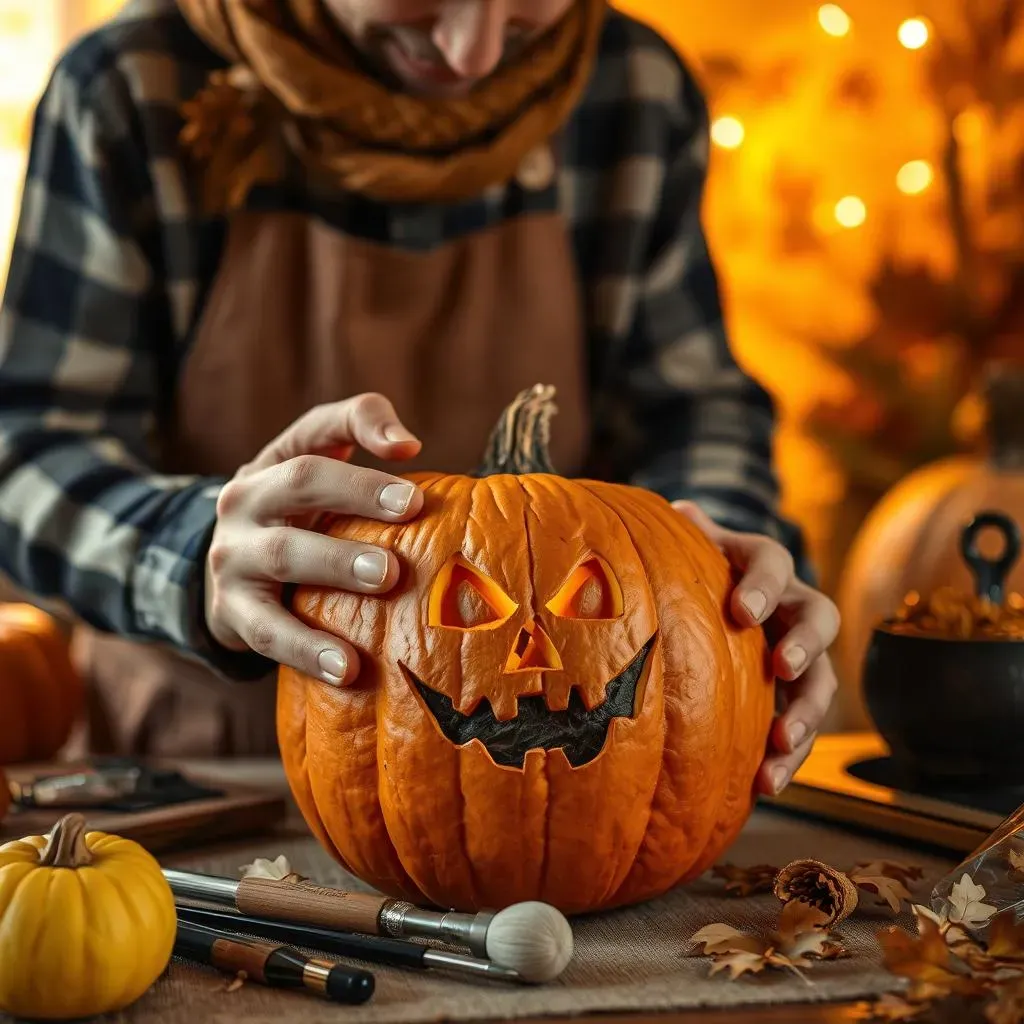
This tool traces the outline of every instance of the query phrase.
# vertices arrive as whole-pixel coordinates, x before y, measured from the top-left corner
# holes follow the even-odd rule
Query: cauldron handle
[[[961,554],[974,575],[976,592],[978,597],[987,599],[998,605],[1003,603],[1005,579],[1019,557],[1021,546],[1021,534],[1017,523],[1007,515],[996,511],[986,511],[977,514],[964,529],[961,536]],[[1003,535],[1004,547],[999,559],[987,559],[978,548],[977,541],[981,531],[988,528],[996,528]]]

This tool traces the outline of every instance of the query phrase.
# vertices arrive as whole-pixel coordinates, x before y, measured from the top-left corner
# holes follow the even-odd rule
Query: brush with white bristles
[[[243,868],[241,880],[165,869],[163,873],[176,897],[230,906],[245,915],[319,926],[364,934],[405,938],[418,937],[467,946],[473,954],[515,971],[524,982],[541,983],[558,978],[573,956],[573,933],[567,918],[551,905],[534,901],[515,904],[499,912],[463,913],[426,910],[396,899],[319,886],[293,872],[283,856],[272,862],[261,858]]]

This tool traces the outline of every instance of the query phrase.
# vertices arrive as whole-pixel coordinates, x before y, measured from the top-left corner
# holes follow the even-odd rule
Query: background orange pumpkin
[[[292,790],[311,829],[346,868],[385,893],[454,908],[498,907],[537,898],[571,914],[650,898],[704,871],[734,839],[752,809],[752,786],[773,716],[774,690],[766,641],[761,630],[739,630],[726,615],[731,570],[718,548],[661,497],[637,488],[559,477],[547,463],[545,440],[552,407],[550,389],[521,394],[495,432],[485,469],[479,477],[415,474],[427,500],[419,518],[401,526],[337,517],[326,532],[392,548],[403,565],[403,579],[388,597],[374,600],[313,586],[298,589],[292,607],[304,621],[352,641],[363,657],[361,677],[352,688],[335,689],[285,667],[279,674],[278,727],[281,751]]]
[[[25,603],[0,603],[0,764],[48,760],[55,756],[68,740],[84,704],[84,685],[70,662],[68,638],[54,618],[39,608]]]
[[[984,394],[986,449],[980,456],[960,456],[941,460],[914,472],[889,491],[867,517],[850,550],[836,597],[843,623],[837,647],[843,684],[836,706],[837,726],[845,729],[870,727],[870,720],[863,702],[861,676],[873,629],[881,619],[894,613],[911,589],[925,595],[944,585],[969,593],[974,591],[974,579],[959,551],[962,530],[979,511],[994,509],[1013,517],[1024,531],[1024,367],[997,363],[987,381]],[[1024,562],[1021,558],[1007,577],[1007,591],[1024,592]]]

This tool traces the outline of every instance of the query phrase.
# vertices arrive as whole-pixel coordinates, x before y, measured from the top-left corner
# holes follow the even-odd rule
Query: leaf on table
[[[984,1012],[986,1021],[990,1024],[1022,1024],[1024,1020],[1024,979],[1017,979],[1000,985],[995,989],[994,997],[985,1007]]]
[[[790,970],[809,984],[812,984],[802,973],[800,969],[801,964],[769,948],[762,953],[739,951],[724,954],[716,958],[709,971],[709,977],[724,970],[728,970],[733,980],[747,973],[760,973],[767,967]]]
[[[1018,924],[1014,911],[1010,910],[998,914],[991,919],[986,945],[987,954],[991,959],[1024,965],[1024,922]]]
[[[794,900],[784,905],[780,913],[778,926],[772,937],[773,944],[783,956],[794,959],[810,956],[821,957],[829,938],[827,927],[829,920],[829,915],[815,907],[798,900]]]
[[[880,876],[896,880],[908,887],[912,881],[921,880],[924,876],[924,871],[921,867],[883,859],[854,865],[850,872],[851,877],[856,874],[869,877]]]
[[[923,998],[944,997],[954,993],[969,994],[980,992],[981,986],[968,972],[966,966],[954,958],[938,925],[927,917],[918,916],[919,935],[915,936],[898,927],[891,927],[878,933],[876,937],[882,949],[884,966],[892,973],[908,979],[913,982],[919,996]]]
[[[983,902],[986,892],[984,887],[974,882],[969,874],[964,873],[959,881],[955,883],[948,897],[949,909],[949,921],[955,924],[961,924],[970,929],[984,925],[997,911],[997,907]]]
[[[911,1003],[897,994],[887,993],[870,1005],[869,1009],[871,1019],[889,1022],[895,1022],[912,1020],[918,1017],[928,1008],[927,1004],[919,1004]]]
[[[744,933],[731,926],[721,923],[715,923],[702,928],[691,937],[691,948],[699,945],[703,947],[699,955],[709,955],[742,951],[761,953],[766,946],[766,942],[758,937]]]
[[[224,988],[225,993],[231,993],[237,991],[243,987],[248,978],[247,972],[243,971],[238,972],[235,976]]]
[[[771,865],[763,864],[745,867],[727,863],[715,866],[712,870],[713,876],[725,880],[725,891],[742,897],[771,892],[779,868]]]
[[[290,864],[286,856],[282,854],[272,861],[265,858],[257,858],[251,863],[243,866],[239,869],[243,878],[263,878],[275,880],[284,880],[293,874]]]
[[[914,897],[902,882],[898,879],[882,875],[872,875],[858,872],[850,875],[851,880],[861,889],[875,894],[881,897],[879,904],[887,903],[897,914],[901,908],[903,899],[909,901]]]

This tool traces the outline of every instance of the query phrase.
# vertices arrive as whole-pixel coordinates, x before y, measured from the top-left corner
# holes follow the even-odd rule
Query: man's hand
[[[780,793],[809,754],[818,729],[829,708],[837,688],[837,680],[827,652],[839,632],[839,614],[834,602],[795,577],[793,558],[783,546],[767,537],[730,531],[715,524],[703,510],[691,502],[675,502],[673,507],[690,518],[722,550],[732,565],[743,574],[732,596],[731,610],[739,625],[764,624],[770,641],[774,641],[773,664],[776,677],[780,682],[781,712],[773,724],[767,755],[758,775],[757,788],[768,795]]]
[[[396,584],[400,569],[393,553],[370,545],[325,537],[302,527],[315,513],[330,511],[389,522],[405,521],[418,515],[424,500],[419,488],[397,477],[346,463],[357,445],[383,459],[407,459],[419,452],[420,442],[401,424],[391,404],[382,395],[368,394],[314,408],[285,430],[222,488],[217,505],[217,520],[207,557],[205,607],[207,627],[214,639],[229,650],[251,650],[336,686],[353,681],[359,672],[358,656],[351,646],[332,635],[308,628],[283,608],[279,599],[283,583],[316,584],[367,594],[384,594]]]

